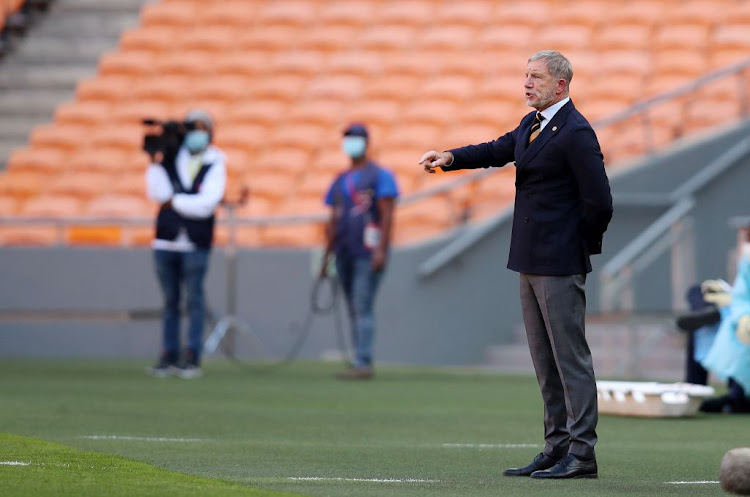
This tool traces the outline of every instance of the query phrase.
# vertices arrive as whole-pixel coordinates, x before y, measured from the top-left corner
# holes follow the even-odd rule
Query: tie
[[[541,124],[545,118],[540,112],[536,112],[535,121],[531,128],[531,133],[529,139],[529,145],[539,135]]]

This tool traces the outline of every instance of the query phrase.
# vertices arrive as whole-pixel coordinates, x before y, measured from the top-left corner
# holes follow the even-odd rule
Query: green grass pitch
[[[290,495],[347,497],[370,496],[585,496],[702,496],[725,495],[716,482],[721,458],[729,448],[749,445],[746,416],[708,415],[671,420],[600,417],[598,450],[599,480],[544,481],[503,477],[502,468],[527,463],[542,447],[542,406],[535,378],[469,370],[381,367],[374,382],[342,382],[332,378],[339,365],[320,363],[300,363],[272,372],[245,371],[222,361],[208,361],[205,377],[197,380],[155,379],[143,374],[146,363],[135,361],[53,361],[5,360],[0,363],[0,451],[0,492],[4,497],[27,496],[273,496]]]

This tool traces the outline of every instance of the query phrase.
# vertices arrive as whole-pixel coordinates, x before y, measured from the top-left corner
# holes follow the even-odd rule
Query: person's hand
[[[707,280],[701,283],[701,290],[705,301],[713,304],[720,308],[729,305],[731,302],[731,293],[727,291],[726,284],[718,280]]]
[[[425,171],[432,174],[436,173],[436,169],[438,168],[452,163],[453,159],[453,154],[450,152],[439,152],[432,150],[425,153],[418,163],[423,166]]]
[[[150,159],[152,164],[160,164],[164,161],[164,156],[163,152],[159,151],[157,151],[150,155]]]
[[[739,320],[737,325],[736,332],[737,337],[743,344],[750,345],[750,314],[744,314]]]
[[[379,247],[374,250],[372,254],[371,265],[373,271],[377,272],[383,270],[385,266],[386,258],[386,254],[384,248]]]

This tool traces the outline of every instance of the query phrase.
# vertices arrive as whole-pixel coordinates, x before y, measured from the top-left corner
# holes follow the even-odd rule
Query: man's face
[[[560,80],[555,80],[549,71],[546,61],[542,59],[538,59],[529,62],[526,69],[524,86],[525,90],[526,104],[540,111],[545,109],[551,105],[562,92],[565,83]]]

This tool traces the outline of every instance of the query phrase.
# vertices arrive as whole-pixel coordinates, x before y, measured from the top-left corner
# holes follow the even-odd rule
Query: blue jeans
[[[336,266],[338,277],[344,291],[352,324],[352,341],[355,353],[355,367],[371,367],[373,358],[373,346],[375,327],[373,310],[376,293],[383,271],[372,271],[370,257],[349,257],[337,255],[336,260]]]
[[[187,297],[187,307],[189,319],[188,336],[188,350],[196,364],[199,364],[202,344],[205,314],[204,281],[208,266],[209,249],[197,249],[190,252],[178,252],[162,250],[154,250],[154,257],[156,272],[164,297],[163,326],[163,358],[170,363],[175,363],[179,360],[180,346],[180,303],[181,291],[184,284]]]

